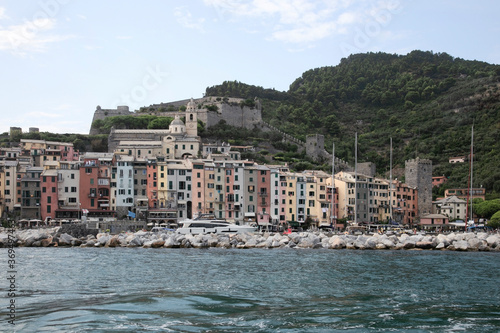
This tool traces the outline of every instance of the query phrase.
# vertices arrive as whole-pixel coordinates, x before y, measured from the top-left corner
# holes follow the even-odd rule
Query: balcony
[[[109,178],[105,178],[99,177],[98,180],[98,186],[109,186],[110,184],[110,180]]]

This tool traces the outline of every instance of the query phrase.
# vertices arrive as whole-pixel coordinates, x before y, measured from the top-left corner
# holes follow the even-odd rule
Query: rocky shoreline
[[[500,251],[500,234],[480,233],[457,233],[430,235],[414,234],[388,235],[384,234],[362,235],[352,235],[317,232],[302,232],[287,234],[273,233],[205,235],[184,235],[173,232],[163,233],[156,233],[145,231],[122,233],[115,235],[111,235],[107,233],[94,233],[83,235],[81,230],[65,232],[59,228],[17,230],[10,234],[5,231],[0,232],[0,247],[20,246],[25,247],[132,247],[155,248],[208,248],[212,247],[245,249],[258,248],[268,249],[279,248],[366,249],[379,250],[390,249],[395,250],[412,249],[468,251]]]

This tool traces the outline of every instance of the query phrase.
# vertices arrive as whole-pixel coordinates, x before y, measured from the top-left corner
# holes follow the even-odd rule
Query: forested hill
[[[353,160],[354,150],[354,133],[358,132],[359,150],[358,157],[360,161],[371,161],[376,163],[378,172],[385,172],[389,165],[389,141],[393,137],[394,165],[404,167],[404,160],[417,157],[432,159],[434,166],[434,175],[447,175],[450,179],[450,186],[467,186],[468,164],[450,165],[448,161],[449,157],[468,155],[471,139],[471,128],[474,123],[475,142],[474,147],[476,161],[474,165],[475,186],[481,185],[500,194],[500,66],[478,61],[472,61],[456,58],[444,53],[414,51],[406,55],[379,53],[358,54],[342,59],[339,65],[313,69],[305,72],[291,84],[289,90],[285,92],[253,86],[238,82],[227,82],[206,89],[206,96],[228,96],[246,98],[260,97],[264,105],[263,116],[264,120],[292,135],[304,139],[306,135],[318,133],[325,135],[325,143],[328,148],[335,139],[337,157]]]

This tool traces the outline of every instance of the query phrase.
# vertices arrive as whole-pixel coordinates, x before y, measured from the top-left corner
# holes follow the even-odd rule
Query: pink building
[[[205,172],[204,163],[200,161],[195,161],[197,162],[193,162],[192,177],[192,190],[193,188],[192,197],[192,202],[193,202],[192,206],[193,216],[196,216],[200,214],[205,213],[205,190],[204,192],[205,184]]]
[[[395,194],[392,198],[392,204],[393,216],[394,220],[402,224],[406,225],[413,226],[418,213],[418,192],[416,188],[410,187],[406,184],[399,181],[395,180],[396,189]]]
[[[158,184],[157,167],[156,160],[148,160],[147,167],[147,179],[146,194],[148,198],[148,209],[154,209],[158,208]]]
[[[434,187],[438,187],[445,183],[447,181],[447,177],[443,176],[440,176],[432,177],[432,186]]]
[[[449,223],[448,217],[444,215],[438,214],[430,214],[424,216],[420,218],[420,224],[419,222],[420,228],[421,228],[425,230],[436,230],[445,228]]]
[[[111,168],[114,163],[114,158],[112,153],[87,153],[84,157],[83,164],[79,171],[80,171],[80,183],[79,196],[82,209],[88,210],[90,217],[113,217],[116,213],[110,210],[110,192]]]
[[[41,177],[41,198],[40,202],[41,218],[42,221],[46,221],[55,218],[55,212],[58,207],[58,177],[57,170],[43,170]]]

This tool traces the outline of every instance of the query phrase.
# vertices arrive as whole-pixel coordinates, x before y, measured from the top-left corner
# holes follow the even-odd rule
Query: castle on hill
[[[192,106],[191,113],[196,114],[196,118],[203,122],[207,128],[218,124],[222,119],[229,125],[236,127],[242,127],[252,129],[262,122],[262,107],[260,101],[256,99],[250,103],[246,100],[240,98],[214,97],[205,97],[196,99],[184,100],[166,103],[155,104],[148,107],[144,107],[134,112],[130,111],[128,106],[119,106],[115,109],[102,109],[99,105],[95,110],[92,123],[97,120],[103,120],[108,117],[117,116],[137,116],[146,115],[165,116],[175,118],[176,114],[183,118],[186,115],[188,104]],[[95,129],[91,127],[89,134],[92,135],[99,134]]]

